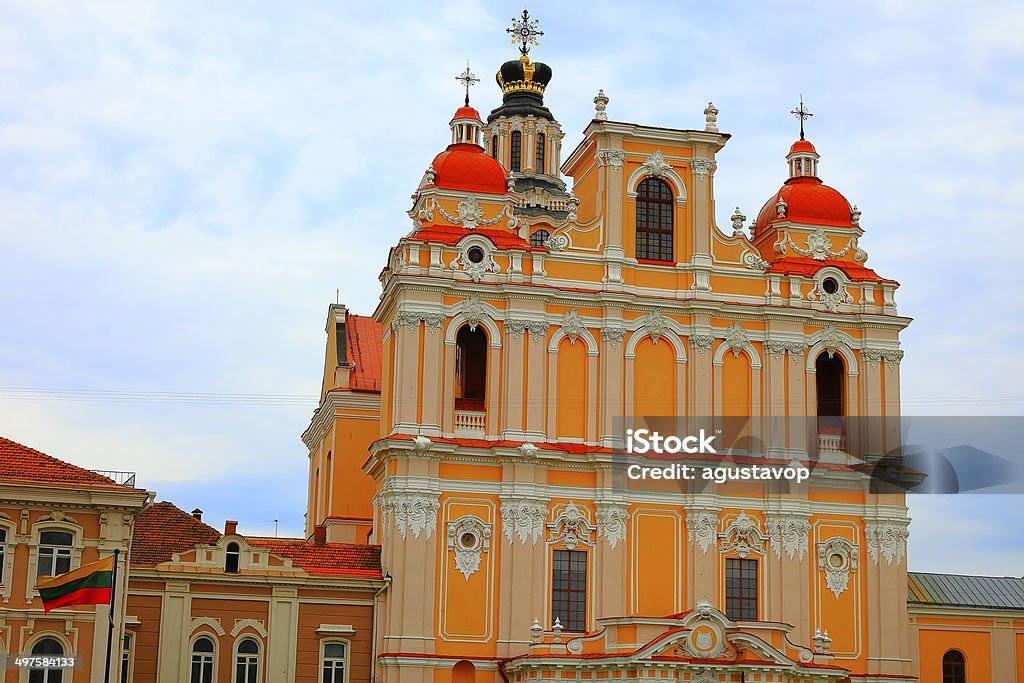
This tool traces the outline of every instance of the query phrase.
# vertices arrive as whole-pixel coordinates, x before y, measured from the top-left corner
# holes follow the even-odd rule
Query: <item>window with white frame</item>
[[[322,683],[345,683],[346,668],[348,653],[347,643],[338,641],[324,643],[323,647],[322,670]]]
[[[33,656],[44,657],[62,657],[65,653],[62,643],[54,638],[46,637],[35,643],[30,651]],[[64,671],[60,669],[33,668],[29,670],[28,683],[64,683]]]
[[[37,577],[46,576],[56,576],[70,571],[72,562],[74,537],[71,533],[63,531],[51,531],[41,531],[39,538],[39,544],[37,562]]]
[[[212,639],[202,635],[193,642],[191,657],[191,666],[189,683],[214,683],[215,647]]]
[[[7,580],[5,569],[7,554],[7,529],[0,527],[0,585],[4,585],[6,578]]]
[[[122,638],[121,661],[121,668],[120,679],[121,683],[129,683],[131,680],[132,654],[133,650],[133,635],[129,633],[125,633]]]
[[[259,646],[255,639],[251,638],[245,638],[238,644],[235,663],[235,674],[234,683],[258,683],[259,679],[259,666],[260,662],[259,653]]]

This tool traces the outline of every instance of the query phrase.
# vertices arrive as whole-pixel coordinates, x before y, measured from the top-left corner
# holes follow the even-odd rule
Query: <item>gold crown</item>
[[[513,92],[534,92],[544,94],[547,84],[533,80],[536,69],[536,65],[532,63],[527,55],[523,55],[518,59],[522,65],[523,78],[506,82],[500,70],[497,75],[497,81],[503,93],[506,94]]]

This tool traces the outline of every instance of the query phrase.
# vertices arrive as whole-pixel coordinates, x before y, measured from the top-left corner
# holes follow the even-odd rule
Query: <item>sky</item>
[[[85,467],[138,472],[138,483],[187,510],[200,506],[215,527],[233,517],[248,534],[302,533],[308,458],[299,437],[315,407],[322,372],[326,311],[337,295],[354,313],[371,314],[380,292],[377,276],[389,249],[407,230],[410,196],[428,163],[449,141],[448,120],[463,96],[455,77],[469,60],[482,83],[473,89],[473,104],[486,113],[501,101],[492,73],[517,53],[503,31],[522,5],[507,2],[353,3],[30,2],[0,2],[0,433]],[[666,127],[701,128],[706,102],[718,105],[720,128],[734,136],[718,157],[716,224],[727,227],[735,205],[752,217],[786,177],[785,153],[798,132],[790,112],[801,95],[814,115],[806,127],[821,156],[820,175],[860,207],[869,267],[900,282],[899,311],[916,319],[903,336],[902,389],[908,414],[1020,415],[1024,406],[1024,371],[1016,353],[1024,329],[1019,237],[1024,206],[1024,6],[1014,2],[848,2],[618,3],[589,1],[534,4],[544,35],[532,54],[555,71],[544,100],[566,130],[566,153],[578,144],[600,87],[608,94],[610,118]],[[1024,574],[1024,536],[1004,533],[1005,521],[1024,512],[1019,495],[918,497],[911,501],[910,569],[1008,575]]]

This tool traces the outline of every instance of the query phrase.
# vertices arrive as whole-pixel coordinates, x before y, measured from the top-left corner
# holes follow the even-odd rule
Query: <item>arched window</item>
[[[660,178],[647,177],[638,185],[636,204],[636,259],[673,262],[673,211],[674,199],[669,185]]]
[[[544,173],[545,171],[544,167],[545,161],[545,135],[542,133],[538,133],[536,139],[535,170],[539,173]]]
[[[456,386],[455,409],[483,412],[485,408],[485,398],[487,366],[487,337],[482,328],[471,329],[469,325],[464,325],[456,334]]]
[[[43,638],[32,647],[31,654],[38,656],[61,656],[65,654],[62,644],[57,640],[53,638]],[[29,675],[28,679],[29,683],[63,683],[64,679],[63,670],[57,669],[30,669]]]
[[[321,683],[345,683],[345,672],[347,661],[347,647],[345,643],[341,642],[328,642],[323,645],[322,670]]]
[[[840,355],[836,353],[831,356],[824,352],[816,358],[815,368],[817,403],[817,417],[844,417],[844,364]]]
[[[37,563],[37,576],[54,576],[71,571],[72,551],[74,538],[71,533],[62,531],[44,531],[40,533]]]
[[[530,239],[530,243],[532,247],[544,247],[546,242],[550,237],[550,233],[543,229],[538,229],[531,234]]]
[[[511,133],[510,152],[510,170],[516,172],[521,171],[522,139],[521,131],[514,131]]]
[[[466,660],[461,660],[453,666],[451,679],[453,683],[474,683],[475,679],[475,667],[473,663]]]
[[[238,573],[240,560],[240,551],[239,544],[235,542],[231,542],[226,546],[225,559],[225,571],[228,573]]]
[[[239,643],[236,654],[235,671],[234,683],[258,683],[259,679],[259,647],[257,642],[252,638],[245,638]]]
[[[962,652],[955,650],[949,650],[944,655],[942,661],[942,683],[966,683],[966,669],[965,658]]]
[[[201,636],[193,643],[191,657],[191,667],[189,683],[213,683],[214,677],[214,654],[215,650],[213,641],[209,637]]]

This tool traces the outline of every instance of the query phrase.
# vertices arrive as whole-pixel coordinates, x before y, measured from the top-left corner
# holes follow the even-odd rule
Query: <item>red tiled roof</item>
[[[72,484],[76,486],[117,486],[116,482],[109,478],[63,461],[39,451],[6,438],[0,437],[0,479],[7,479],[52,484]]]
[[[812,278],[816,272],[825,266],[832,266],[840,269],[853,281],[886,281],[871,269],[856,263],[832,259],[818,260],[809,257],[797,256],[787,256],[770,262],[770,272],[782,274],[794,274]]]
[[[431,165],[435,172],[434,184],[437,188],[503,195],[507,193],[506,172],[502,166],[479,146],[465,143],[455,143],[435,157]]]
[[[462,227],[439,225],[426,225],[413,235],[413,239],[430,242],[436,242],[451,245],[455,244],[465,237],[471,234],[486,237],[499,249],[513,248],[517,249],[543,251],[542,248],[533,247],[524,239],[517,234],[508,230],[480,227],[470,230]]]
[[[352,315],[346,317],[347,360],[354,365],[350,375],[350,389],[358,391],[381,392],[383,327],[371,317]]]
[[[753,227],[753,233],[757,235],[773,222],[786,220],[813,225],[852,227],[852,209],[849,203],[841,193],[833,188],[822,183],[819,178],[807,176],[799,176],[787,180],[777,193],[767,200],[759,213]],[[776,204],[781,197],[787,204],[785,218],[778,218]]]
[[[220,540],[221,534],[213,528],[180,509],[170,502],[162,501],[148,506],[137,516],[133,533],[131,553],[131,566],[136,567],[152,567],[170,560],[172,555],[190,550],[197,544],[214,544]]]
[[[311,540],[288,538],[247,538],[250,546],[266,548],[269,552],[292,560],[294,566],[302,568],[310,574],[356,576],[375,578],[381,578],[380,546],[333,543],[319,544]]]

